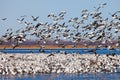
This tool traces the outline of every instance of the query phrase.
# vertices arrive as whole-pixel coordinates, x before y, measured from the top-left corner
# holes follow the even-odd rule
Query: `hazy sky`
[[[43,22],[46,22],[48,20],[47,15],[52,12],[53,13],[59,13],[59,12],[64,10],[67,11],[66,17],[68,17],[68,18],[80,16],[80,13],[82,9],[87,9],[92,11],[94,6],[98,6],[98,4],[103,3],[107,3],[107,4],[103,10],[104,13],[105,11],[105,16],[109,15],[108,14],[108,12],[112,12],[111,13],[115,11],[120,10],[120,0],[0,0],[0,31],[0,35],[4,33],[7,28],[19,29],[23,27],[23,26],[18,24],[16,19],[20,17],[20,16],[27,15],[29,17],[33,15],[34,16],[39,16],[39,20]],[[8,19],[4,21],[2,20],[1,19],[3,18],[7,18]]]

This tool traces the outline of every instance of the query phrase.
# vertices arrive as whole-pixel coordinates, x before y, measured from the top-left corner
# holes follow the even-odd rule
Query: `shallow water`
[[[85,48],[86,49],[82,48],[84,49],[43,49],[44,51],[44,53],[53,53],[51,52],[57,53],[61,52],[74,53],[84,54],[89,53],[93,53],[92,50],[93,49],[87,48],[89,49]],[[41,49],[7,49],[3,50],[5,49],[0,49],[0,52],[9,53],[40,53],[41,51]],[[115,49],[111,50],[105,49],[106,48],[102,49],[97,49],[96,52],[98,54],[105,54],[114,53],[120,55],[120,48]]]
[[[1,75],[0,80],[120,80],[120,73],[98,73],[94,74],[96,73],[91,73],[77,74],[66,74],[60,73],[62,74],[43,74],[29,75],[24,74],[24,75],[9,76],[2,76]]]

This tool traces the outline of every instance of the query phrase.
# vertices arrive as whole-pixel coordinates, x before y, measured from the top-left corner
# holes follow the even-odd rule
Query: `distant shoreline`
[[[96,48],[96,46],[92,46],[91,44],[91,46],[87,46],[87,47],[83,45],[76,45],[74,48],[73,45],[67,45],[63,47],[58,45],[18,45],[20,46],[16,46],[15,49],[43,49],[41,48],[46,49],[62,49],[60,48],[66,49],[79,48]],[[0,49],[13,49],[14,46],[10,45],[0,45]],[[113,48],[118,48],[120,47],[112,46],[110,47]],[[104,47],[103,46],[103,48],[104,48]]]

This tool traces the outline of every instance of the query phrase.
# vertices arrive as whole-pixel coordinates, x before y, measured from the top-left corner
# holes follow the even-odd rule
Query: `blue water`
[[[89,73],[77,74],[64,74],[60,73],[62,74],[44,74],[30,75],[24,75],[26,74],[22,75],[10,76],[2,76],[1,75],[0,80],[120,80],[120,73],[95,73],[97,74],[93,73]]]
[[[62,52],[71,53],[75,53],[84,54],[89,53],[93,53],[92,50],[94,49],[88,48],[90,49],[84,48],[83,49],[42,49],[43,50],[44,50],[44,53],[53,53],[51,52],[57,53]],[[40,53],[41,51],[41,49],[4,49],[6,50],[2,49],[0,49],[0,52],[7,53]],[[105,54],[114,53],[120,55],[120,48],[115,49],[111,50],[109,50],[104,48],[102,49],[97,49],[96,52],[98,54]]]

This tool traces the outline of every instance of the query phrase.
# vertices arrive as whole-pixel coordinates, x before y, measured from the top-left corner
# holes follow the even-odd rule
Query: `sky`
[[[43,22],[46,22],[48,20],[47,15],[52,12],[52,13],[56,13],[56,14],[60,12],[61,11],[65,10],[67,12],[66,17],[67,18],[77,17],[81,15],[80,14],[83,9],[87,9],[92,11],[94,9],[93,7],[97,6],[101,3],[107,3],[107,4],[103,10],[104,13],[105,11],[105,16],[107,16],[110,11],[112,13],[118,10],[120,10],[120,0],[0,0],[0,35],[4,34],[6,30],[6,29],[11,28],[15,30],[19,29],[23,27],[25,26],[23,26],[18,24],[16,19],[20,17],[20,16],[27,15],[28,17],[35,16],[39,16],[39,20]],[[8,19],[4,21],[1,19],[6,18]]]

